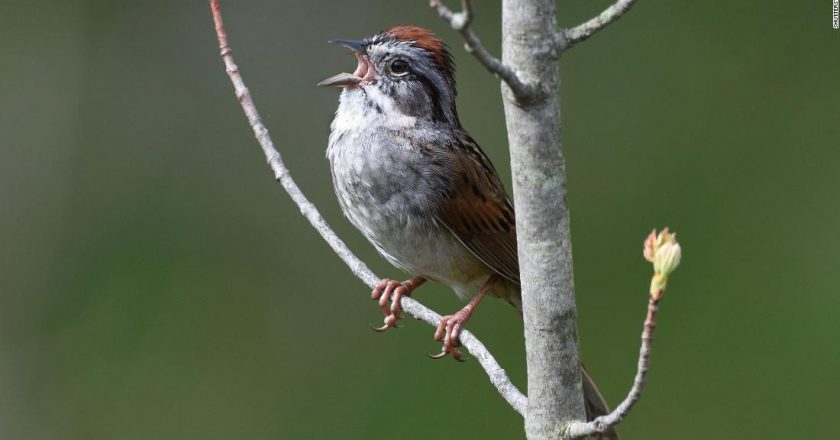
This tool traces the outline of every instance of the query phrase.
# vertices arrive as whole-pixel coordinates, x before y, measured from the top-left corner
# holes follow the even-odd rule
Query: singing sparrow
[[[395,26],[360,41],[344,40],[331,41],[353,50],[358,62],[354,73],[340,73],[318,84],[342,88],[327,148],[335,191],[344,214],[389,262],[415,277],[407,281],[383,280],[372,292],[386,316],[381,332],[395,325],[400,313],[399,300],[428,279],[449,285],[461,299],[472,298],[464,308],[441,319],[434,338],[444,343],[440,357],[450,354],[457,359],[461,358],[457,345],[460,330],[486,295],[504,299],[521,311],[520,282],[513,206],[491,162],[473,139],[462,127],[456,111],[456,90],[453,59],[444,43],[427,29],[413,26]],[[592,417],[607,412],[607,406],[589,377],[583,374],[588,409]]]

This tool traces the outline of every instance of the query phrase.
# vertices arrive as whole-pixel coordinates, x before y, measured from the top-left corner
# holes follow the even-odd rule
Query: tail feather
[[[607,403],[599,391],[592,378],[583,365],[581,365],[583,389],[584,393],[587,420],[590,421],[597,417],[604,415],[609,414],[610,410]],[[600,439],[619,440],[619,436],[616,430],[612,428],[602,435],[596,436],[596,438]]]

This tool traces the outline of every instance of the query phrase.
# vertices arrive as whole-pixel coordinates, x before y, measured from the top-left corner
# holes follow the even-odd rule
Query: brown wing
[[[474,254],[492,269],[509,280],[519,284],[519,272],[513,208],[500,180],[488,158],[473,140],[466,136],[453,147],[459,150],[454,152],[454,177],[455,191],[447,195],[439,213],[439,220]]]

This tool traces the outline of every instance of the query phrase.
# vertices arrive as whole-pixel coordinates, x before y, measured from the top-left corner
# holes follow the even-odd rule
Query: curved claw
[[[443,358],[447,356],[450,353],[448,353],[444,350],[438,354],[434,355],[429,353],[427,353],[427,356],[432,359],[438,360]]]
[[[374,331],[380,333],[387,331],[388,329],[392,327],[391,325],[385,324],[383,326],[379,327],[374,326],[373,324],[369,324],[370,328]],[[395,327],[397,326],[392,326]]]
[[[465,362],[466,360],[459,351],[453,348],[452,353],[448,352],[444,349],[438,354],[434,355],[427,353],[428,357],[435,360],[439,360],[444,358],[451,353],[453,359],[459,362]]]

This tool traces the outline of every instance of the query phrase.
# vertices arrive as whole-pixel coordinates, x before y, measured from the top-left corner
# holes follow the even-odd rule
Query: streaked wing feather
[[[489,160],[473,140],[466,136],[454,147],[460,150],[453,153],[455,191],[447,195],[440,210],[439,219],[470,251],[493,270],[513,282],[519,284],[519,273],[514,216],[513,208],[500,180]]]

